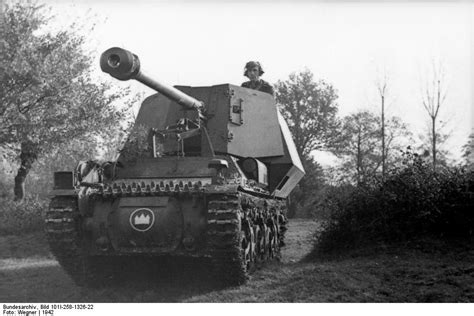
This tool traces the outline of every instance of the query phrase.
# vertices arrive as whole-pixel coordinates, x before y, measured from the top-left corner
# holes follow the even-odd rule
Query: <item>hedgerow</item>
[[[375,183],[358,186],[343,186],[333,187],[327,192],[326,198],[318,204],[326,214],[330,214],[322,232],[318,237],[317,248],[321,251],[353,247],[357,245],[403,241],[422,236],[432,236],[444,238],[453,237],[463,237],[472,238],[474,233],[474,199],[469,191],[474,192],[474,172],[465,170],[461,167],[447,167],[434,171],[431,165],[425,162],[417,155],[407,151],[403,156],[403,160],[401,166],[391,170],[383,183]]]

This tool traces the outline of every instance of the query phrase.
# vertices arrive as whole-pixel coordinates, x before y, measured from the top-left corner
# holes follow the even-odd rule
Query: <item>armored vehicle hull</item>
[[[114,48],[104,53],[101,60],[101,68],[119,80],[136,79],[154,88],[159,92],[143,101],[133,129],[117,160],[103,163],[93,161],[81,162],[73,172],[57,172],[50,207],[45,216],[47,234],[52,252],[64,268],[79,285],[103,284],[117,273],[115,267],[121,258],[152,256],[180,256],[205,258],[220,278],[230,284],[242,284],[251,270],[265,261],[279,256],[286,229],[286,198],[304,174],[302,167],[286,123],[278,111],[274,99],[267,94],[227,84],[209,87],[168,87],[147,77],[140,71],[138,57],[124,50]]]

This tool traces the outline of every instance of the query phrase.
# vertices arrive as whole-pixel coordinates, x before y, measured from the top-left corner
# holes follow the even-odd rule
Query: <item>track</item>
[[[281,203],[254,197],[244,193],[208,195],[208,209],[206,238],[211,267],[215,279],[225,285],[240,285],[246,281],[250,272],[263,265],[263,263],[279,256],[279,246],[283,239],[284,223],[281,219]],[[123,278],[126,268],[132,264],[131,269],[134,270],[134,262],[143,258],[88,256],[86,243],[87,236],[83,236],[81,217],[79,213],[77,198],[73,197],[54,197],[51,202],[49,210],[45,213],[46,232],[51,251],[65,270],[78,285],[91,287],[108,286],[118,279]]]
[[[74,282],[49,252],[46,236],[42,233],[36,233],[31,235],[0,237],[0,301],[7,302],[153,302],[181,302],[193,297],[231,288],[215,281],[215,276],[205,261],[200,262],[182,259],[170,261],[165,259],[150,259],[139,262],[129,263],[137,273],[124,272],[122,280],[109,287],[99,289],[79,287]],[[310,245],[304,236],[310,236],[314,228],[314,224],[297,221],[291,221],[286,240],[287,245],[282,248],[281,261],[273,261],[252,273],[245,287],[252,287],[255,281],[274,273],[286,264],[299,259],[309,250]],[[153,265],[152,269],[147,270],[142,268]]]
[[[227,284],[241,284],[245,282],[248,268],[246,260],[248,250],[246,244],[247,242],[242,229],[242,223],[243,215],[239,197],[238,195],[220,195],[212,197],[208,204],[208,220],[207,240],[212,267],[215,272],[215,277]]]
[[[103,257],[91,257],[86,254],[83,244],[80,218],[77,203],[77,198],[73,197],[56,197],[51,200],[50,206],[45,215],[46,233],[52,254],[54,255],[60,264],[71,277],[78,285],[85,285],[94,287],[106,285],[107,282],[113,281],[116,275],[120,262],[111,262],[110,258]]]

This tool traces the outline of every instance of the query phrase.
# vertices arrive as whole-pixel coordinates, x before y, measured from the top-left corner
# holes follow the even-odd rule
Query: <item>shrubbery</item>
[[[457,236],[472,237],[474,233],[474,212],[472,208],[474,201],[467,192],[469,187],[473,191],[474,173],[466,171],[459,167],[444,168],[434,172],[431,165],[426,164],[418,155],[406,151],[403,156],[403,162],[401,166],[390,171],[383,183],[377,183],[367,184],[356,187],[348,185],[329,188],[325,199],[318,204],[323,213],[330,214],[323,231],[318,239],[318,247],[322,251],[378,242],[385,242],[404,241],[416,237],[430,235],[445,237]]]
[[[42,212],[48,207],[49,199],[42,199],[37,196],[27,196],[23,201],[19,202],[13,201],[11,196],[7,196],[3,197],[0,197],[0,236],[15,234],[22,234],[42,230],[44,226],[43,225]]]

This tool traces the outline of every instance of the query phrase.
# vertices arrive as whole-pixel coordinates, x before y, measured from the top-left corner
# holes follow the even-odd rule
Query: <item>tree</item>
[[[310,153],[314,150],[331,148],[333,141],[337,135],[338,123],[336,116],[338,110],[337,97],[337,92],[332,85],[322,80],[315,82],[313,78],[314,76],[310,70],[306,70],[302,72],[290,74],[289,79],[285,81],[278,81],[275,86],[276,94],[276,99],[280,106],[282,113],[288,124],[294,138],[297,150],[300,156],[309,159]]]
[[[337,93],[333,86],[323,80],[314,81],[314,76],[311,71],[307,69],[299,73],[291,73],[287,81],[278,81],[275,85],[276,100],[293,136],[298,153],[301,158],[307,174],[300,183],[298,188],[291,194],[291,203],[289,209],[289,217],[293,217],[299,208],[308,213],[307,207],[323,180],[321,166],[314,161],[310,155],[313,150],[333,148],[333,141],[337,136],[338,122],[336,115],[338,110],[337,99]]]
[[[447,87],[445,84],[445,74],[446,76],[444,65],[440,62],[437,64],[433,61],[431,70],[422,89],[422,103],[424,108],[430,117],[431,125],[430,139],[433,170],[436,171],[438,149],[437,148],[439,132],[436,125],[441,106],[443,105],[447,95]]]
[[[4,49],[0,72],[4,74],[0,83],[0,145],[17,151],[20,164],[15,180],[14,194],[16,200],[21,200],[25,193],[25,180],[35,161],[41,156],[51,152],[60,146],[71,141],[87,141],[94,137],[107,137],[114,133],[121,121],[127,117],[128,107],[118,109],[115,105],[129,94],[129,90],[113,91],[108,83],[95,83],[91,75],[94,55],[84,50],[85,37],[68,31],[48,32],[46,28],[52,17],[45,13],[44,7],[31,2],[6,5],[4,30],[0,40]],[[128,101],[121,102],[129,105]],[[67,29],[75,29],[74,26]]]
[[[98,151],[99,145],[96,139],[93,138],[86,142],[79,139],[74,139],[64,144],[60,147],[56,147],[52,150],[41,155],[35,163],[35,167],[29,172],[28,179],[24,182],[30,189],[29,191],[34,194],[45,196],[49,194],[49,190],[53,187],[53,175],[55,171],[62,170],[73,170],[76,166],[78,161],[90,160],[96,158]]]
[[[439,169],[440,166],[445,167],[449,165],[449,152],[445,149],[445,144],[451,135],[449,132],[445,132],[445,128],[448,122],[440,121],[436,125],[435,134],[434,138],[433,135],[432,122],[428,122],[424,132],[418,135],[420,140],[419,145],[416,149],[422,159],[428,163],[433,167],[433,139],[437,140],[436,141],[436,167],[435,171]]]
[[[386,146],[385,142],[386,138],[385,131],[385,104],[388,91],[388,82],[389,80],[387,72],[384,69],[383,73],[377,78],[376,83],[376,87],[381,100],[381,153],[382,175],[382,182],[385,178],[386,170]]]
[[[314,212],[313,208],[314,200],[318,198],[319,193],[325,185],[324,171],[320,164],[310,157],[309,159],[303,159],[302,163],[305,170],[306,174],[291,195],[291,206],[288,215],[290,217],[310,217]]]
[[[373,114],[367,111],[362,111],[343,118],[342,129],[340,136],[340,147],[335,152],[337,156],[344,158],[343,168],[350,172],[358,185],[365,183],[368,178],[374,175],[379,166],[381,161],[379,153],[378,146],[380,131],[378,118]]]
[[[373,180],[378,173],[382,163],[382,153],[379,145],[381,126],[381,122],[375,114],[367,111],[361,111],[347,116],[343,118],[342,127],[338,142],[338,146],[334,153],[343,160],[341,168],[346,176],[351,178],[359,185],[363,185]],[[385,124],[386,131],[385,152],[386,163],[387,167],[393,166],[397,161],[397,157],[390,153],[396,150],[400,150],[406,145],[406,141],[410,134],[405,125],[398,117],[391,117]]]
[[[464,159],[464,163],[470,170],[474,170],[474,133],[470,133],[467,143],[463,146],[462,151],[462,158]]]

